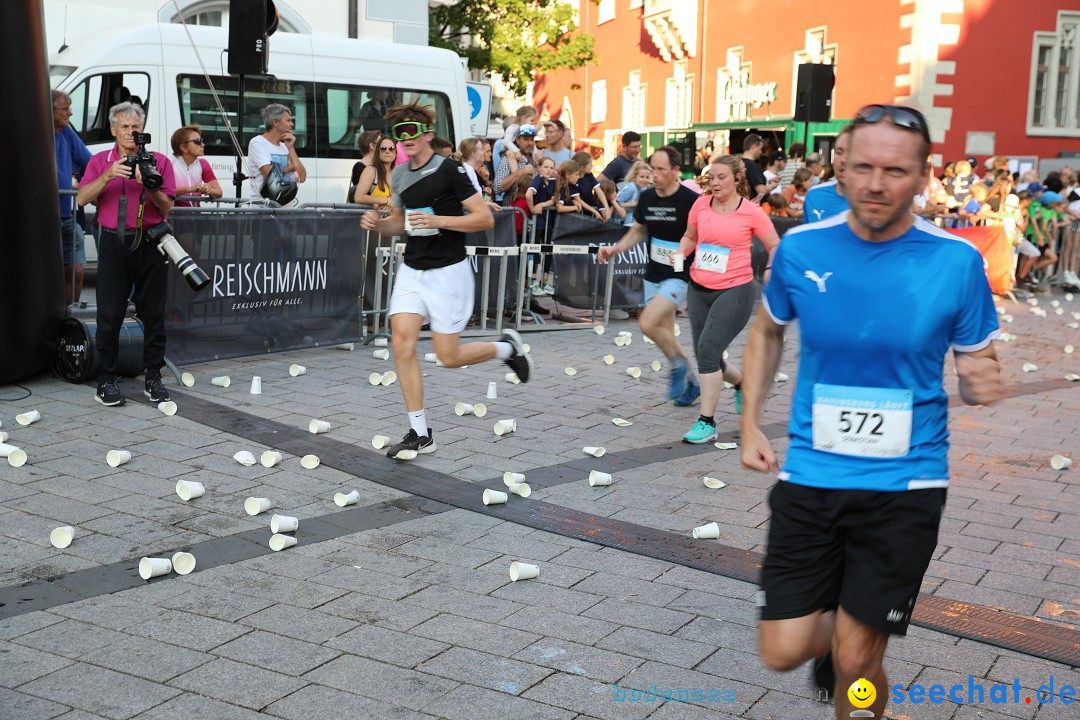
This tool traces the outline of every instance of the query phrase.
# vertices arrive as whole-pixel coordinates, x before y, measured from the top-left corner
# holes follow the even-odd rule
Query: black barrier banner
[[[365,259],[365,243],[369,259],[373,254],[376,237],[359,229],[360,212],[353,210],[291,210],[178,208],[169,216],[177,241],[210,278],[210,284],[195,294],[174,267],[169,272],[166,304],[167,358],[180,365],[216,359],[346,342],[360,336],[359,299],[364,268],[375,265]]]
[[[573,254],[562,255],[556,254],[553,258],[556,281],[555,301],[577,309],[591,309],[594,303],[593,294],[595,289],[601,296],[596,299],[598,309],[602,305],[603,279],[605,272],[596,260],[595,255]],[[608,245],[618,242],[627,231],[628,227],[600,222],[576,213],[550,213],[548,217],[548,242],[555,244]],[[643,276],[648,258],[646,245],[642,243],[611,260],[615,263],[611,308],[629,310],[643,305]]]
[[[493,213],[495,222],[494,227],[485,231],[466,234],[466,246],[514,247],[520,244],[516,228],[515,216],[519,211],[507,209]],[[490,320],[494,319],[497,308],[499,276],[502,258],[493,256],[489,259],[471,255],[470,259],[476,276],[476,292],[474,306],[474,315],[479,317],[482,300],[484,263],[490,263],[490,271],[488,283],[488,303],[487,314]],[[514,310],[517,297],[518,275],[518,256],[510,256],[506,258],[507,268],[504,296],[504,309]]]

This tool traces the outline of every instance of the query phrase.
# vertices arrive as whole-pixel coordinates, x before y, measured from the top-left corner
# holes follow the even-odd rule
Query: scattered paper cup
[[[295,546],[298,542],[297,537],[279,534],[274,534],[269,541],[269,546],[273,551],[277,552],[289,547]]]
[[[62,526],[54,529],[50,534],[50,542],[53,547],[60,549],[67,548],[72,542],[75,536],[75,528],[72,526]]]
[[[380,385],[384,374],[376,372],[369,375],[369,383],[374,386]]]
[[[220,376],[212,378],[211,383],[212,385],[227,388],[231,386],[231,380],[229,376]]]
[[[1051,459],[1051,467],[1055,470],[1061,471],[1069,468],[1072,463],[1072,459],[1060,454],[1055,454]]]
[[[641,374],[641,368],[634,366],[626,368],[625,373],[629,376],[635,379],[640,378]]]
[[[715,521],[693,529],[692,534],[694,539],[714,539],[719,538],[720,532],[719,526]]]
[[[774,377],[774,382],[781,383],[786,382],[790,379],[788,375],[780,372],[777,372]]]
[[[178,552],[173,554],[170,561],[175,572],[180,575],[186,575],[191,573],[196,567],[196,559],[193,554],[186,552]]]
[[[106,460],[108,465],[111,467],[118,467],[130,461],[131,457],[130,451],[122,450],[110,450],[107,454]]]
[[[736,449],[738,446],[738,444],[734,442],[717,442],[713,444],[717,449],[726,450]]]
[[[616,336],[614,339],[614,344],[620,347],[624,346],[628,344],[628,338],[621,336]]]
[[[519,473],[507,471],[503,475],[503,482],[508,488],[514,484],[525,483],[525,476],[523,473]]]
[[[497,399],[497,382],[489,382],[486,397],[486,399]]]
[[[335,494],[334,499],[335,504],[340,507],[346,507],[346,506],[358,504],[359,498],[359,493],[356,489],[348,493],[343,493],[339,492]]]
[[[372,344],[377,347],[388,347],[388,338],[384,337],[378,337],[373,340]]]
[[[650,365],[651,369],[655,372],[660,371],[662,366],[661,362],[658,360],[653,360]]]
[[[512,419],[505,419],[497,422],[494,427],[494,431],[497,436],[501,436],[516,431],[516,421]]]
[[[646,336],[643,332],[643,339],[646,344],[656,345],[654,344],[656,344],[654,340],[647,335]]]
[[[19,425],[27,426],[41,419],[40,411],[32,410],[25,413],[20,414],[16,416],[16,420]]]
[[[1075,311],[1071,313],[1071,314],[1074,320],[1080,320],[1080,312],[1075,312]]]
[[[0,443],[5,443],[9,440],[9,436],[7,432],[0,431]]]
[[[1069,344],[1064,347],[1064,353],[1067,354],[1072,354],[1076,351],[1073,345]]]
[[[587,446],[582,449],[586,454],[598,458],[603,456],[606,451],[604,447],[596,446]]]
[[[176,482],[175,490],[177,495],[186,502],[204,495],[205,491],[205,487],[202,483],[191,481],[180,480]]]
[[[526,355],[527,354],[531,351],[531,346],[527,343],[523,343],[522,346],[523,351]]]
[[[174,416],[178,410],[176,403],[173,401],[165,401],[158,403],[158,410],[167,416]]]
[[[406,449],[401,449],[394,457],[394,459],[407,461],[412,460],[416,458],[418,454],[416,450]]]
[[[462,402],[458,402],[455,406],[455,414],[459,416],[463,416],[467,414],[472,414],[474,409],[474,405]]]
[[[1055,307],[1055,314],[1060,316],[1064,314],[1065,310],[1061,307],[1057,307],[1056,309]]]
[[[251,516],[255,516],[270,510],[273,506],[272,500],[264,498],[249,497],[245,501],[244,507],[247,514]]]
[[[250,394],[257,395],[262,394],[261,376],[254,376],[251,381]]]
[[[372,445],[376,449],[381,449],[388,446],[390,443],[390,439],[388,436],[380,435],[374,435],[371,441]]]
[[[350,352],[354,350],[354,343],[350,342],[348,343],[344,343],[335,345],[335,349],[346,351],[350,351]]]
[[[289,369],[289,372],[292,377],[295,377],[306,374],[307,370],[306,367],[298,364],[292,364]]]
[[[241,464],[249,467],[254,465],[257,461],[254,455],[248,451],[240,451],[234,454],[233,459]]]
[[[1065,296],[1066,301],[1071,302],[1073,301],[1074,297],[1072,293],[1066,293]]]
[[[537,577],[539,573],[539,566],[515,561],[510,565],[510,577],[513,582],[520,580],[532,579]]]
[[[383,373],[380,383],[383,386],[388,386],[392,384],[397,380],[397,376],[396,372],[391,370]]]
[[[605,327],[602,325],[597,324],[594,328],[594,332],[598,335],[603,335],[605,332]]]
[[[296,531],[298,527],[298,519],[295,517],[276,514],[272,516],[270,526],[273,533],[283,533]]]
[[[316,419],[312,419],[309,423],[309,431],[313,434],[319,434],[328,432],[330,429],[330,423],[327,421]]]
[[[1014,322],[1014,317],[1010,314],[1006,313],[1001,315],[1001,319],[1003,322],[1010,323]]]
[[[23,450],[16,447],[8,452],[6,456],[9,463],[12,467],[21,467],[26,464],[28,457],[27,453]]]
[[[613,418],[612,421],[614,425],[621,427],[628,427],[633,425],[633,422],[627,420],[622,418]]]
[[[515,372],[509,372],[504,377],[505,381],[514,384],[520,384],[521,382]]]
[[[483,495],[483,501],[484,505],[502,504],[506,503],[508,499],[508,494],[505,492],[489,489],[485,489]]]
[[[189,372],[184,372],[181,376],[181,383],[187,387],[193,387],[195,383],[195,378],[193,374]]]
[[[1031,298],[1027,301],[1030,306],[1038,306],[1039,304],[1039,300],[1035,298]]]
[[[522,482],[520,483],[515,483],[509,486],[509,492],[513,493],[521,497],[526,498],[530,496],[532,491],[530,486],[526,483]]]
[[[139,573],[143,580],[147,580],[162,575],[169,574],[172,570],[172,564],[170,558],[155,558],[143,557],[139,563]]]
[[[437,354],[433,352],[429,352],[424,355],[424,361],[431,363],[436,363],[438,358],[437,359]]]
[[[720,479],[708,476],[703,476],[703,482],[706,487],[712,489],[718,489],[726,487],[726,483]]]
[[[674,336],[678,338],[681,334],[681,328],[680,326],[677,322],[674,326]]]
[[[575,368],[571,367],[567,367],[564,369],[564,373],[568,376],[574,376],[577,374],[577,370]]]
[[[478,403],[474,405],[472,412],[474,416],[484,418],[487,414],[488,410],[485,404],[481,403]]]
[[[1026,373],[1034,372],[1038,370],[1038,366],[1033,363],[1028,362],[1022,365],[1022,371]]]
[[[612,474],[594,470],[590,472],[588,479],[590,486],[607,486],[612,484]]]
[[[1073,373],[1065,374],[1064,379],[1065,379],[1071,382],[1075,382],[1080,381],[1080,375]]]
[[[381,348],[373,351],[373,355],[376,359],[387,360],[389,359],[389,350],[385,348]]]
[[[321,461],[319,457],[313,454],[309,454],[301,457],[301,464],[303,468],[309,470],[317,468],[320,465]]]
[[[260,457],[260,461],[263,466],[267,468],[273,467],[282,461],[282,453],[279,451],[267,450],[262,453]]]
[[[603,362],[607,365],[612,365],[615,361],[615,357],[609,353],[602,358]]]
[[[1061,302],[1055,299],[1050,302],[1051,306],[1056,308],[1060,306]]]

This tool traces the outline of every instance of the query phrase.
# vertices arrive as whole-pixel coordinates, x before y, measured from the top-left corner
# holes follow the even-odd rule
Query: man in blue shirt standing
[[[905,635],[927,565],[934,551],[948,484],[948,397],[942,382],[946,351],[952,348],[961,397],[967,404],[991,404],[1001,397],[1000,369],[993,345],[999,327],[981,256],[973,246],[911,214],[912,199],[926,184],[930,137],[925,117],[907,107],[872,105],[858,111],[850,133],[844,186],[853,209],[831,219],[789,230],[775,253],[763,303],[744,353],[742,463],[746,468],[779,474],[770,496],[771,522],[761,578],[759,640],[762,661],[775,670],[790,670],[813,658],[816,684],[834,695],[836,718],[848,718],[852,708],[845,690],[864,677],[879,689],[871,711],[881,718],[888,695],[882,660],[890,635]],[[758,422],[780,359],[785,325],[799,319],[800,361],[789,428],[790,444],[782,468]],[[927,265],[942,272],[925,273]]]
[[[819,222],[850,209],[845,186],[846,156],[849,147],[852,125],[846,125],[839,134],[834,147],[833,156],[834,179],[814,185],[805,195],[803,220],[807,223]]]
[[[52,104],[55,139],[55,152],[57,165],[59,190],[71,190],[78,187],[73,182],[73,177],[82,175],[92,154],[70,126],[71,112],[71,97],[61,90],[52,90]],[[78,302],[81,295],[85,258],[84,233],[75,221],[73,210],[74,203],[72,196],[60,196],[61,234],[65,275],[65,297],[68,304]]]

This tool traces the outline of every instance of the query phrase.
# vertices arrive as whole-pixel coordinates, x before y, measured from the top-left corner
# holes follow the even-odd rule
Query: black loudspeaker
[[[831,107],[834,84],[834,66],[829,64],[801,64],[798,69],[798,76],[794,120],[801,122],[828,122],[831,118]]]
[[[228,63],[228,73],[234,75],[266,75],[268,66],[268,38],[278,27],[278,12],[272,0],[230,0]]]

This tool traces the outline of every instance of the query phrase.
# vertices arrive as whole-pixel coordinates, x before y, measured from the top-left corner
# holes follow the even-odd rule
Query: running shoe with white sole
[[[702,444],[717,440],[718,434],[715,426],[699,419],[695,424],[683,437],[683,442],[693,444]]]
[[[390,447],[386,453],[387,457],[403,460],[411,459],[418,454],[426,454],[434,452],[437,448],[433,438],[433,431],[428,427],[428,436],[419,436],[411,427],[401,442]]]
[[[522,383],[528,382],[532,368],[532,361],[524,349],[524,343],[519,333],[513,330],[505,330],[499,341],[508,343],[514,348],[511,356],[504,361],[514,372]]]

